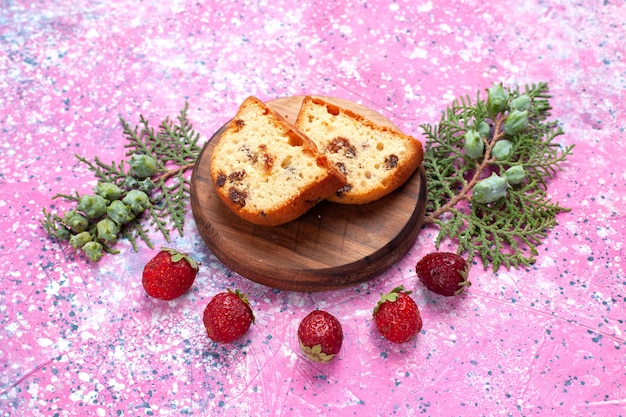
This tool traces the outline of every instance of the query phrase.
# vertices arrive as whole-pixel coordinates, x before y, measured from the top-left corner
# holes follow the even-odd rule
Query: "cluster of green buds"
[[[513,98],[504,88],[501,84],[497,84],[488,90],[488,96],[486,106],[489,116],[495,119],[498,114],[507,112],[504,120],[503,131],[507,136],[512,137],[522,132],[528,125],[528,112],[532,105],[531,99],[526,93]]]
[[[60,226],[52,230],[54,237],[63,240],[68,240],[70,245],[76,249],[81,249],[90,260],[97,261],[101,259],[106,249],[117,241],[118,236],[124,225],[132,221],[152,205],[147,193],[156,186],[149,177],[157,172],[156,159],[146,155],[133,155],[130,160],[130,176],[125,179],[123,188],[111,182],[99,182],[91,194],[80,196],[75,210],[70,210],[60,218]]]
[[[502,120],[502,131],[492,133],[493,126],[485,121],[476,124],[466,132],[464,138],[464,150],[469,159],[479,159],[484,157],[484,147],[494,140],[497,142],[491,144],[491,156],[500,163],[513,162],[515,151],[515,137],[524,131],[529,124],[528,115],[532,105],[532,100],[528,95],[524,94],[514,97],[499,83],[488,89],[488,95],[486,106],[488,117],[491,121]],[[472,198],[474,202],[486,204],[496,202],[507,195],[507,190],[512,186],[521,184],[527,177],[526,173],[522,165],[512,165],[499,175],[493,172],[491,176],[478,181],[473,187]]]
[[[140,214],[151,206],[150,198],[145,192],[138,190],[130,190],[125,194],[117,185],[107,182],[100,182],[94,190],[94,194],[90,194],[80,197],[76,210],[72,210],[65,214],[63,222],[70,232],[68,237],[70,245],[77,249],[82,249],[86,256],[93,261],[100,260],[104,252],[104,245],[108,246],[115,243],[123,226],[133,220]]]

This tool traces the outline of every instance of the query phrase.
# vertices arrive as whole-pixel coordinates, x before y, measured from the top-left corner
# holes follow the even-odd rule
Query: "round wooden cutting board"
[[[229,210],[217,196],[210,173],[210,161],[214,146],[227,124],[207,142],[198,159],[191,178],[191,205],[195,221],[200,234],[211,252],[230,269],[251,280],[278,289],[307,292],[324,291],[341,288],[370,279],[383,272],[407,253],[416,240],[423,221],[426,204],[426,186],[424,169],[421,165],[409,180],[399,189],[377,201],[363,205],[345,205],[323,201],[301,217],[284,225],[272,227],[258,226],[242,220]],[[267,105],[294,124],[304,96],[293,96],[267,102]],[[361,114],[378,123],[398,129],[377,112],[347,100],[323,97],[327,100]]]

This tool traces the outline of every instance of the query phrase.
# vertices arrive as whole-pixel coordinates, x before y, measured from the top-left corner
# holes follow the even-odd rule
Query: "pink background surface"
[[[624,148],[626,8],[624,0],[598,1],[335,1],[318,5],[310,1],[130,1],[0,1],[0,249],[0,408],[2,416],[259,415],[305,415],[312,412],[331,415],[532,416],[626,416],[626,281],[624,255],[626,181]],[[414,277],[414,263],[433,248],[436,229],[425,228],[409,254],[389,271],[364,284],[328,293],[309,294],[280,291],[261,286],[229,271],[205,248],[189,212],[185,235],[170,244],[190,253],[203,264],[193,289],[173,302],[149,300],[140,284],[141,269],[156,252],[143,246],[136,254],[125,241],[116,246],[123,252],[93,265],[69,247],[51,242],[39,225],[42,210],[56,193],[89,192],[97,180],[73,155],[120,161],[124,154],[119,115],[134,124],[142,113],[153,122],[178,113],[188,99],[191,119],[204,142],[235,113],[237,107],[250,93],[264,100],[298,94],[324,94],[356,101],[381,112],[407,133],[423,140],[419,124],[438,122],[441,111],[457,96],[475,93],[501,81],[509,85],[548,81],[553,93],[553,115],[563,126],[562,144],[575,144],[574,154],[550,185],[550,196],[573,211],[559,215],[559,225],[549,233],[535,266],[493,273],[474,266],[470,291],[456,299],[445,299],[426,292]],[[212,344],[204,333],[200,316],[211,295],[234,286],[249,294],[258,320],[243,340],[230,345]],[[396,346],[381,339],[369,318],[379,295],[400,284],[412,289],[425,321],[422,333],[412,342]],[[299,352],[296,337],[298,321],[314,308],[326,309],[341,320],[345,334],[344,346],[336,361],[326,365],[310,363]],[[157,247],[166,243],[154,234]]]

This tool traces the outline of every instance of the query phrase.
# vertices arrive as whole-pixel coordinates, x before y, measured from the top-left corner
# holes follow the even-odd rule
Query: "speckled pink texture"
[[[405,416],[626,416],[626,283],[624,245],[626,226],[625,88],[626,3],[622,0],[592,1],[345,1],[324,2],[256,1],[26,1],[0,0],[0,252],[0,410],[2,416],[133,416],[137,415],[252,416],[262,415]],[[143,247],[136,254],[125,241],[116,246],[123,252],[93,265],[65,245],[55,244],[40,227],[41,208],[63,205],[51,196],[91,190],[97,180],[73,155],[120,161],[124,154],[119,115],[136,124],[141,113],[153,122],[177,114],[188,99],[190,119],[205,141],[233,115],[241,101],[251,93],[265,100],[296,94],[323,94],[353,100],[380,111],[407,133],[422,139],[420,123],[436,123],[448,103],[459,95],[474,95],[499,81],[512,85],[548,81],[553,95],[553,113],[565,131],[560,143],[577,147],[549,187],[550,197],[573,210],[560,215],[532,267],[493,273],[476,266],[470,273],[474,285],[462,296],[448,300],[426,292],[414,277],[414,262],[434,248],[435,229],[425,227],[409,254],[389,271],[364,284],[338,291],[315,294],[291,293],[263,287],[227,270],[204,246],[189,212],[185,235],[170,244],[192,253],[203,265],[192,291],[172,302],[149,300],[140,284],[141,269],[156,252]],[[242,341],[229,345],[212,344],[203,332],[201,313],[212,294],[237,286],[249,295],[258,320]],[[411,343],[395,346],[381,339],[369,317],[380,294],[400,284],[412,289],[425,321],[422,333]],[[308,362],[299,351],[296,336],[298,321],[314,308],[326,309],[343,322],[345,343],[336,361],[325,365]],[[155,234],[157,247],[165,243]]]

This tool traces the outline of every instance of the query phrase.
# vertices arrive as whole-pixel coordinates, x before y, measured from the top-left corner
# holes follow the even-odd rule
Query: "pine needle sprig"
[[[445,239],[458,243],[458,253],[466,255],[470,263],[477,255],[485,268],[491,264],[495,273],[502,265],[507,268],[531,265],[536,259],[538,246],[557,223],[557,214],[570,210],[550,201],[547,195],[547,183],[555,176],[573,149],[573,145],[561,146],[556,139],[564,133],[556,121],[548,121],[551,109],[549,101],[551,97],[546,83],[527,85],[522,91],[518,87],[505,89],[500,85],[490,89],[487,100],[481,99],[479,93],[473,101],[468,95],[457,99],[444,112],[438,125],[421,125],[426,139],[424,163],[427,178],[429,198],[426,207],[425,223],[435,225],[440,229],[434,243],[438,249]],[[475,133],[482,143],[473,142],[473,149],[468,145]],[[499,93],[504,103],[498,108],[494,103]],[[514,179],[512,171],[524,177]],[[477,184],[481,189],[482,195],[475,192]]]
[[[122,185],[124,181],[130,174],[125,170],[124,161],[120,161],[119,165],[114,162],[107,164],[102,161],[96,156],[93,161],[93,162],[77,154],[73,155],[81,162],[85,164],[90,171],[100,180],[114,183],[118,185]]]
[[[173,182],[169,186],[165,177],[161,176],[157,184],[157,188],[159,193],[157,197],[158,203],[152,207],[151,212],[153,215],[153,224],[164,233],[165,228],[165,224],[161,224],[158,220],[167,217],[172,222],[173,226],[182,237],[185,220],[185,213],[187,212],[189,197],[191,191],[190,180],[185,177],[183,171],[179,171],[172,176]]]
[[[137,222],[132,222],[126,225],[123,229],[121,233],[123,238],[127,239],[135,252],[139,250],[138,240],[143,241],[145,245],[151,249],[154,249],[154,245],[151,240],[148,234],[148,231],[138,220]],[[168,236],[164,239],[169,242],[169,230],[165,229],[159,229],[159,231],[163,233],[164,236]]]
[[[44,217],[41,223],[50,236],[59,240],[67,240],[76,248],[81,248],[91,260],[100,260],[102,251],[114,254],[112,246],[117,240],[118,235],[128,240],[135,251],[138,250],[138,242],[142,241],[150,248],[154,247],[149,234],[150,229],[160,232],[168,243],[171,239],[171,231],[176,230],[182,237],[191,189],[187,173],[194,165],[201,151],[199,143],[200,137],[187,118],[188,102],[175,119],[165,118],[155,130],[142,115],[137,126],[132,126],[120,116],[120,121],[125,139],[125,156],[131,158],[118,162],[106,163],[96,156],[91,160],[79,155],[74,155],[100,180],[93,194],[81,195],[77,192],[70,195],[59,194],[53,197],[78,203],[77,209],[61,215],[44,211]],[[111,186],[117,190],[114,197],[100,198],[104,191],[98,189],[103,183],[108,190]],[[88,198],[98,198],[101,205],[104,200],[108,206],[102,210],[94,208]],[[105,227],[99,223],[108,222]]]
[[[160,123],[159,130],[155,131],[144,117],[140,115],[140,125],[133,127],[122,118],[120,119],[127,142],[125,146],[128,150],[125,156],[130,156],[137,153],[154,156],[158,155],[158,170],[167,178],[174,175],[180,170],[186,170],[194,164],[201,150],[199,143],[200,135],[194,131],[192,125],[187,118],[188,108],[187,102],[177,118],[177,124],[168,117]],[[166,169],[172,165],[178,166],[180,169]]]

